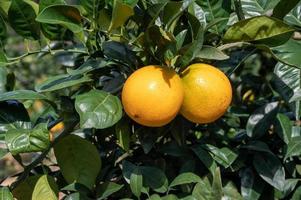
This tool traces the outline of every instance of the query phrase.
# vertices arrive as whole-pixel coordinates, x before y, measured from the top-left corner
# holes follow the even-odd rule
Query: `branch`
[[[77,124],[77,122],[74,122],[69,126],[56,138],[54,140],[47,148],[47,149],[42,152],[32,163],[25,167],[25,168],[22,174],[18,178],[10,187],[11,190],[13,190],[21,183],[27,178],[32,169],[34,169],[38,164],[42,162],[49,152],[58,141],[72,131]]]
[[[234,0],[235,10],[236,13],[239,20],[244,20],[245,18],[242,7],[241,0]]]

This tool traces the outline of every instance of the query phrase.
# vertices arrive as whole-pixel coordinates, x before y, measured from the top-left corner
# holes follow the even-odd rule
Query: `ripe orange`
[[[191,121],[195,123],[209,123],[214,121],[222,116],[226,111],[231,102],[232,98],[232,90],[230,82],[223,72],[216,68],[210,65],[206,64],[193,64],[183,71],[181,75],[182,80],[184,88],[184,98],[183,103],[181,109],[181,114],[186,118]]]
[[[146,126],[155,127],[159,127],[167,124],[175,117],[180,109],[183,100],[184,94],[182,83],[180,78],[172,69],[162,68],[159,66],[150,65],[139,69],[132,74],[125,82],[122,93],[122,102],[124,109],[128,116],[138,123]]]

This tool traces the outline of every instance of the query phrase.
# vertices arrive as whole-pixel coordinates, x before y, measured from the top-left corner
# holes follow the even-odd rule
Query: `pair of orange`
[[[175,118],[179,111],[184,117],[193,122],[202,124],[213,122],[224,114],[231,102],[232,94],[231,84],[225,74],[218,69],[208,64],[193,64],[186,68],[181,74],[181,78],[177,73],[171,69],[152,65],[140,68],[131,75],[125,82],[122,93],[122,101],[124,109],[128,116],[138,123],[146,126],[155,127],[159,127],[167,124]]]

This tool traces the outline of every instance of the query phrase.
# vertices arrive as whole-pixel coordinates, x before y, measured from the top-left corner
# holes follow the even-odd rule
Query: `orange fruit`
[[[232,90],[231,85],[229,80],[223,72],[216,68],[212,66],[207,64],[193,64],[189,66],[182,72],[181,76],[183,84],[184,90],[184,98],[180,113],[189,120],[195,123],[200,123],[200,124],[213,122],[219,118],[225,113],[231,102],[232,98]]]
[[[125,111],[130,118],[140,124],[151,127],[159,127],[165,125],[174,119],[180,109],[183,100],[184,94],[182,83],[180,78],[173,69],[163,68],[159,66],[149,65],[136,70],[125,82],[122,92],[122,103]]]
[[[55,137],[55,135],[62,133],[65,127],[63,122],[60,122],[57,124],[49,130],[50,134],[50,141],[53,141]]]

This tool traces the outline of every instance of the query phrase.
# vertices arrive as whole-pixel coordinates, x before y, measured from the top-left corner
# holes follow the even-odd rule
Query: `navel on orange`
[[[180,77],[171,69],[151,65],[149,66],[143,67],[134,72],[125,82],[122,93],[122,102],[124,109],[128,116],[138,123],[146,126],[155,127],[159,127],[165,125],[174,119],[174,118],[180,110],[184,95],[182,83]]]
[[[185,69],[182,73],[182,79],[184,90],[184,98],[183,103],[181,109],[181,114],[186,118],[191,121],[195,123],[200,123],[200,124],[213,122],[219,118],[225,113],[231,102],[232,98],[232,90],[230,82],[223,72],[216,68],[210,65],[206,64],[194,64]]]

